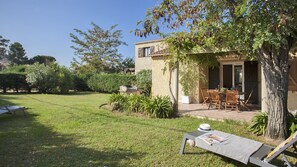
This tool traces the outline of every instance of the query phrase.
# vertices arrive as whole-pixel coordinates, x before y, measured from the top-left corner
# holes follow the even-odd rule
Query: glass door
[[[243,74],[242,65],[234,65],[234,77],[233,75],[234,79],[233,84],[235,89],[241,92],[243,92]]]
[[[228,89],[235,89],[239,91],[240,92],[244,92],[244,62],[223,62],[221,63],[220,81],[220,87],[224,87]]]

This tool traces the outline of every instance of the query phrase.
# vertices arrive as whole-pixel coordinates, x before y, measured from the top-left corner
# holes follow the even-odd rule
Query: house
[[[205,75],[207,82],[198,81],[193,93],[193,103],[201,103],[202,101],[201,88],[207,88],[212,89],[220,87],[235,88],[246,93],[245,98],[251,93],[250,103],[259,104],[264,112],[267,108],[266,99],[267,101],[266,93],[266,89],[264,77],[262,78],[263,72],[258,61],[249,61],[243,56],[239,56],[234,52],[228,52],[226,56],[218,58],[219,66],[216,68],[201,68],[196,72]],[[173,71],[171,77],[168,70],[163,70],[167,65],[164,60],[169,54],[168,50],[166,50],[166,45],[160,40],[153,40],[136,43],[135,46],[135,71],[136,73],[143,69],[152,69],[152,96],[163,95],[168,95],[168,96],[177,94],[180,102],[181,100],[181,95],[183,95],[182,87],[178,82],[178,70]],[[288,109],[293,110],[297,110],[297,58],[297,54],[293,55],[291,54],[292,59],[289,62],[290,67],[289,78]],[[198,54],[207,56],[207,54],[219,54],[218,52],[214,53],[210,51],[206,51]]]
[[[147,69],[152,69],[152,63],[151,54],[159,51],[165,49],[165,47],[163,44],[161,39],[157,40],[153,40],[141,42],[136,43],[135,46],[135,73],[137,73],[142,70]]]

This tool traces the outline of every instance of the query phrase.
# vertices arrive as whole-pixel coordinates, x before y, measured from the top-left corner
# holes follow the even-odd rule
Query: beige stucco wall
[[[201,93],[201,88],[207,88],[208,86],[207,82],[205,82],[202,80],[198,78],[197,77],[197,82],[191,93],[190,99],[191,97],[191,103],[193,103],[194,104],[203,102],[203,99]],[[195,71],[199,74],[196,74],[201,77],[203,75],[205,75],[206,78],[204,79],[208,80],[208,70],[205,68],[199,68],[197,65],[197,70]],[[181,84],[179,84],[179,94],[182,95],[184,95],[183,89]],[[180,95],[179,99],[180,103],[181,101],[181,97]],[[181,66],[180,68],[182,68]]]
[[[165,66],[164,58],[162,57],[152,57],[152,96],[159,96],[157,95],[167,96],[171,97],[169,86],[169,81],[170,75],[168,69],[168,67],[166,71],[162,70]],[[201,91],[200,90],[200,86],[205,87],[207,86],[207,83],[197,79],[197,84],[191,97],[191,103],[198,103],[202,101]],[[176,79],[177,75],[176,70],[172,72],[171,84],[171,88],[173,92],[174,96],[175,95],[176,87]],[[184,94],[182,86],[179,82],[178,85],[178,101],[181,102],[182,97]],[[200,72],[206,72],[207,70],[203,71]],[[179,67],[180,70],[183,67]]]
[[[152,69],[152,59],[149,55],[149,57],[138,57],[138,49],[141,48],[154,46],[154,52],[161,50],[165,48],[163,44],[162,40],[150,40],[152,41],[148,41],[140,42],[135,44],[135,73],[136,73],[144,69]]]
[[[153,57],[152,60],[152,96],[156,96],[160,95],[165,96],[170,96],[169,85],[169,80],[170,76],[168,71],[167,69],[164,73],[162,69],[165,67],[165,63],[162,57]],[[174,81],[174,75],[173,73],[172,82]],[[174,88],[173,86],[175,86],[173,82],[172,84],[172,89]]]
[[[289,91],[288,94],[288,109],[291,110],[297,110],[297,99],[296,101],[297,97],[297,92]]]

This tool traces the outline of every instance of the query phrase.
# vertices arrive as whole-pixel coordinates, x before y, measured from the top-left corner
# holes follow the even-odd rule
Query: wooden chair
[[[238,91],[236,90],[226,90],[225,108],[226,111],[228,107],[229,108],[232,110],[232,109],[236,109],[237,113],[239,111],[238,108],[239,102],[238,95]]]
[[[208,90],[207,93],[208,91],[210,102],[210,104],[208,110],[213,105],[220,110],[221,108],[221,100],[219,95],[219,91],[217,90]]]
[[[210,99],[209,95],[207,91],[207,88],[201,88],[201,93],[203,100],[203,101],[202,105],[208,103],[209,103]]]

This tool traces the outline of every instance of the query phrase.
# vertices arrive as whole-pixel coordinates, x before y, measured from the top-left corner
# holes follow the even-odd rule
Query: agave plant
[[[268,113],[266,112],[261,112],[253,117],[251,125],[248,127],[250,131],[257,135],[265,135],[268,122]],[[290,135],[296,132],[297,130],[297,114],[294,116],[292,113],[288,112],[288,116],[287,117],[288,121],[288,125],[289,135]]]
[[[158,96],[148,101],[145,105],[145,109],[148,113],[154,117],[159,118],[168,118],[173,116],[173,108],[172,103],[169,97],[167,96]]]
[[[290,134],[292,134],[296,132],[297,130],[297,114],[295,114],[295,116],[291,113],[289,111],[288,118],[288,125]]]
[[[268,113],[266,112],[262,112],[258,114],[253,117],[251,125],[248,127],[250,131],[257,135],[265,135],[266,130],[268,122]]]
[[[132,94],[128,96],[127,99],[127,104],[126,102],[127,106],[126,107],[127,111],[132,112],[139,112],[143,111],[141,105],[142,105],[142,101],[145,101],[146,99],[150,99],[144,95],[139,95],[141,96],[134,94]]]
[[[113,94],[109,97],[108,102],[110,104],[116,103],[117,105],[117,110],[122,111],[124,111],[127,105],[127,96],[126,96],[122,94]]]

